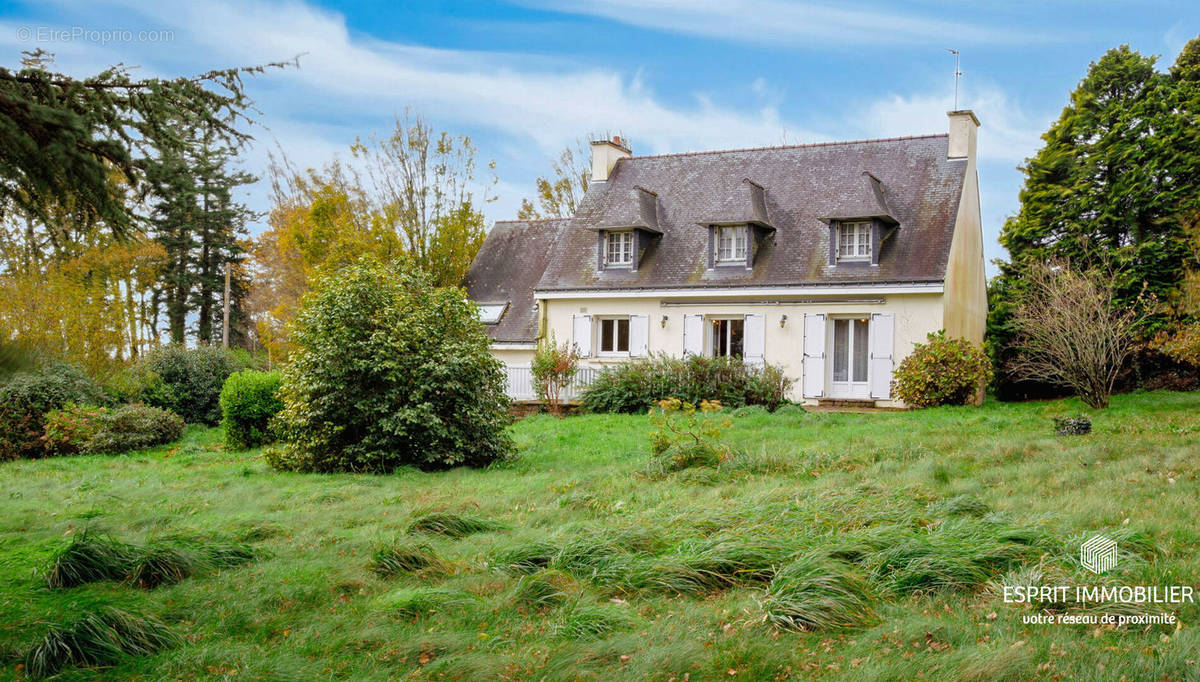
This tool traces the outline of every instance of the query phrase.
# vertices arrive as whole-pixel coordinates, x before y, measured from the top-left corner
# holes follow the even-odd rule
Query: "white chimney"
[[[949,145],[948,158],[974,158],[976,153],[977,132],[980,125],[979,121],[971,110],[948,111],[949,123]]]
[[[620,159],[632,157],[632,151],[619,136],[613,136],[611,140],[599,140],[591,142],[591,154],[592,182],[606,182],[616,164]]]

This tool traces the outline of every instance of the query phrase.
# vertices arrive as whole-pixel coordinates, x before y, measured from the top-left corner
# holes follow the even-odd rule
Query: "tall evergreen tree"
[[[1184,281],[1189,251],[1186,223],[1200,205],[1200,134],[1197,127],[1200,106],[1200,39],[1190,42],[1168,74],[1155,70],[1156,57],[1144,56],[1126,46],[1114,48],[1090,66],[1059,118],[1043,136],[1044,145],[1021,169],[1025,176],[1020,212],[1004,224],[999,241],[1009,251],[1010,261],[999,263],[1001,273],[989,283],[989,331],[998,364],[997,381],[1003,389],[1006,383],[1005,364],[1018,349],[1012,348],[1011,310],[1025,293],[1024,267],[1049,261],[1063,262],[1078,270],[1101,269],[1112,274],[1116,306],[1144,306],[1176,297]],[[1168,324],[1167,315],[1157,314],[1147,319],[1148,331]]]
[[[238,238],[246,233],[245,223],[253,214],[233,197],[234,188],[255,181],[252,175],[232,169],[234,150],[217,144],[202,131],[193,131],[190,147],[183,153],[163,152],[150,167],[148,174],[157,200],[152,213],[153,234],[166,250],[168,262],[161,283],[159,298],[167,319],[169,337],[172,343],[183,343],[187,337],[189,319],[195,315],[195,338],[204,344],[220,341],[225,269],[240,262],[246,256]],[[231,296],[231,308],[245,296],[245,283],[240,276],[231,285],[239,296]],[[234,307],[230,314],[241,316],[241,311]]]

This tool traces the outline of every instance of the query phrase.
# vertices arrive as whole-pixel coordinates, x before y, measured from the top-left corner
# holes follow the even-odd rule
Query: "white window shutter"
[[[765,364],[765,314],[747,314],[744,318],[744,359],[747,364],[760,365]]]
[[[873,399],[890,399],[890,385],[892,380],[894,365],[894,313],[874,313],[872,317],[871,329],[870,382],[870,394]]]
[[[648,352],[649,317],[645,315],[630,315],[630,346],[629,344],[630,355],[636,357],[646,356]]]
[[[573,315],[573,343],[577,352],[580,357],[591,357],[592,336],[592,317],[589,315]]]
[[[684,314],[684,343],[683,348],[684,356],[698,355],[703,355],[704,349],[704,315],[690,315]]]
[[[805,314],[804,319],[803,397],[812,398],[822,397],[825,392],[825,370],[826,356],[825,352],[826,338],[826,314]]]

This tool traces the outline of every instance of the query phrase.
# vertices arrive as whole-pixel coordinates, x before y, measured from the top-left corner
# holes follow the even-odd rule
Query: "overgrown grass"
[[[259,554],[247,544],[192,540],[158,541],[142,546],[123,542],[84,529],[55,555],[46,573],[46,584],[53,589],[64,589],[101,581],[123,581],[138,587],[149,589],[178,582],[202,572],[238,566],[255,560]]]
[[[864,625],[875,618],[867,580],[852,567],[840,561],[809,555],[797,559],[780,570],[771,581],[761,605],[766,619],[777,626],[787,629],[813,631]]]
[[[404,540],[398,540],[389,544],[378,547],[373,555],[371,567],[375,574],[381,577],[391,577],[426,570],[440,570],[445,567],[445,563],[436,553],[429,544]]]
[[[461,538],[476,533],[495,531],[506,528],[505,524],[474,515],[445,512],[430,512],[417,517],[409,526],[409,533],[425,533],[441,535],[453,538]]]
[[[55,675],[69,667],[91,667],[116,665],[125,657],[145,656],[182,644],[183,639],[154,617],[133,614],[113,608],[105,608],[69,623],[50,626],[49,631],[26,654],[23,665],[26,674],[35,680]]]
[[[63,678],[152,679],[774,679],[778,677],[837,679],[1197,679],[1200,606],[1154,605],[1177,614],[1184,627],[1033,626],[1021,620],[1041,608],[1003,602],[1004,584],[1196,584],[1200,569],[1200,461],[1200,394],[1117,395],[1110,410],[1092,413],[1069,401],[864,415],[745,410],[732,419],[728,442],[742,454],[717,469],[694,468],[658,479],[646,477],[648,421],[646,416],[529,417],[512,427],[522,457],[500,468],[426,473],[406,469],[389,476],[280,474],[269,470],[255,452],[225,452],[218,431],[189,428],[179,444],[129,455],[9,462],[0,467],[0,680],[21,678],[27,655],[51,629],[114,606],[134,614],[154,614],[183,639],[167,653],[116,656],[101,671],[69,671]],[[1078,565],[1079,543],[1101,532],[1118,541],[1118,568],[1098,577]],[[1092,418],[1092,434],[1056,438],[1051,416],[1078,413]],[[1055,614],[1135,613],[1136,608],[1068,602],[1048,609]],[[150,589],[140,589],[128,576],[139,560]]]

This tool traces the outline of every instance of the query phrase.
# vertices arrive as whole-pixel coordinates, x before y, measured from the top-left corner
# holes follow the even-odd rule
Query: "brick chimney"
[[[974,159],[976,152],[977,131],[980,125],[979,121],[971,110],[948,111],[949,123],[949,145],[948,158],[963,158]]]
[[[592,182],[606,182],[617,162],[621,159],[632,157],[632,151],[619,136],[614,136],[609,140],[597,140],[591,142],[591,154]]]

